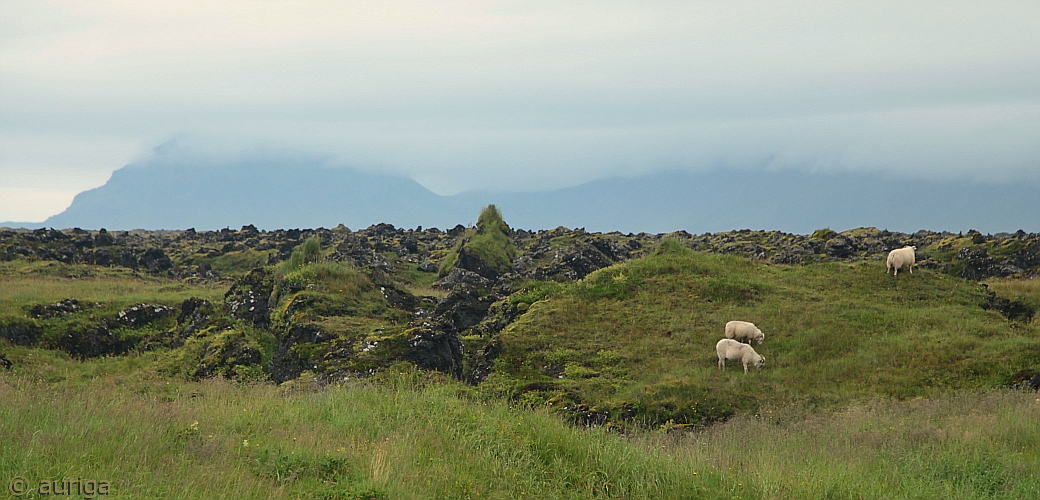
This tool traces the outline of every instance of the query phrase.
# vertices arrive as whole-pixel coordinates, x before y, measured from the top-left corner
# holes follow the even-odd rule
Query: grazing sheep
[[[893,250],[888,255],[886,266],[886,275],[890,270],[894,270],[893,276],[897,275],[899,269],[905,266],[909,268],[910,274],[915,263],[915,254],[916,246],[906,246],[902,248]]]
[[[741,343],[731,339],[720,339],[716,345],[716,349],[718,357],[718,366],[720,370],[724,370],[726,359],[742,361],[745,373],[748,371],[748,364],[751,363],[759,370],[763,369],[765,357],[756,353],[751,345]]]
[[[742,321],[729,321],[725,326],[725,337],[728,339],[733,339],[739,342],[745,342],[749,344],[753,341],[760,345],[764,340],[764,334],[753,323]]]

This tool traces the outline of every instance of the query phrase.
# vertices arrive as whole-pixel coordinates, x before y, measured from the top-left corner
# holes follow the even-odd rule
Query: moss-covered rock
[[[194,379],[199,379],[220,376],[231,379],[237,378],[242,367],[256,366],[260,367],[263,359],[261,347],[255,340],[250,338],[242,331],[233,329],[213,334],[204,343],[201,358],[193,374]],[[249,375],[254,376],[256,370],[251,370]]]

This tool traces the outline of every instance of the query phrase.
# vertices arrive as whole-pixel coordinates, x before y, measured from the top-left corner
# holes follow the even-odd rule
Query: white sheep
[[[764,340],[764,335],[758,327],[752,323],[743,321],[729,321],[725,326],[725,337],[728,339],[733,339],[739,342],[746,342],[749,344],[753,341],[760,345]]]
[[[886,274],[893,269],[893,276],[897,275],[899,269],[905,266],[909,268],[910,274],[915,263],[915,254],[916,246],[906,246],[902,248],[893,250],[889,252],[886,264]]]
[[[747,373],[749,363],[753,364],[758,370],[762,369],[764,365],[765,357],[756,353],[751,345],[741,343],[731,339],[720,339],[716,345],[716,350],[718,357],[718,366],[720,370],[724,370],[725,364],[725,360],[738,360],[742,361],[745,373]]]

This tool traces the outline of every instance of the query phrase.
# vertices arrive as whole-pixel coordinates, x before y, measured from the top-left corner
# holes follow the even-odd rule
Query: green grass
[[[803,405],[768,407],[698,432],[643,431],[627,435],[570,426],[549,412],[526,410],[476,396],[470,388],[402,366],[361,384],[319,387],[302,380],[282,386],[234,383],[214,378],[195,383],[166,379],[149,370],[155,354],[79,362],[36,349],[12,348],[16,371],[0,373],[0,478],[24,477],[30,484],[74,478],[110,481],[113,496],[157,498],[549,498],[1036,498],[1040,490],[1040,400],[1033,393],[997,391],[949,394],[910,402],[872,401],[826,411]],[[67,375],[58,383],[44,381],[55,370]]]
[[[201,256],[195,256],[190,259],[190,263],[196,265],[207,265],[212,269],[224,275],[241,276],[255,268],[268,265],[271,256],[276,254],[277,250],[262,250],[246,249],[225,253],[215,257]]]
[[[24,315],[27,305],[48,304],[75,297],[82,303],[102,302],[117,307],[141,303],[157,303],[175,305],[190,297],[197,297],[215,302],[221,301],[230,283],[198,283],[187,280],[183,282],[135,272],[125,268],[82,265],[71,265],[50,261],[31,262],[11,261],[0,263],[0,316]]]
[[[278,324],[284,324],[288,322],[317,321],[334,316],[379,318],[389,324],[408,316],[402,311],[390,308],[382,294],[366,274],[349,263],[339,262],[316,262],[302,265],[283,277],[283,288],[296,291],[281,296],[273,320]]]
[[[1000,297],[1023,304],[1034,312],[1032,320],[1034,326],[1040,319],[1040,278],[1034,276],[1030,278],[1009,280],[1010,279],[991,279],[984,282],[988,287],[992,291]]]
[[[533,405],[566,408],[576,418],[591,408],[612,424],[707,423],[766,405],[805,402],[828,406],[877,397],[909,398],[934,395],[947,390],[998,387],[1020,370],[1040,366],[1040,335],[1035,326],[1015,326],[998,314],[981,308],[989,298],[981,285],[927,270],[896,278],[885,274],[883,262],[828,263],[805,266],[764,265],[740,257],[693,252],[675,243],[665,243],[654,255],[596,271],[577,284],[533,284],[520,291],[513,300],[533,300],[527,313],[500,335],[504,352],[483,389]],[[765,343],[755,348],[767,358],[765,370],[745,375],[737,363],[720,374],[714,349],[726,322],[734,318],[755,322],[766,335]],[[627,410],[635,410],[635,422],[621,422]],[[617,353],[613,361],[597,359],[601,352]]]

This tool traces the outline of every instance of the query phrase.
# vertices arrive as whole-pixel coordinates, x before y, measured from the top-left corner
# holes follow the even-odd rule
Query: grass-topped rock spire
[[[517,254],[517,249],[512,239],[512,230],[504,220],[501,213],[494,204],[490,204],[481,211],[475,228],[468,229],[465,236],[457,247],[445,258],[441,267],[441,274],[446,275],[456,267],[474,272],[488,278],[494,278],[501,274],[509,271]]]

